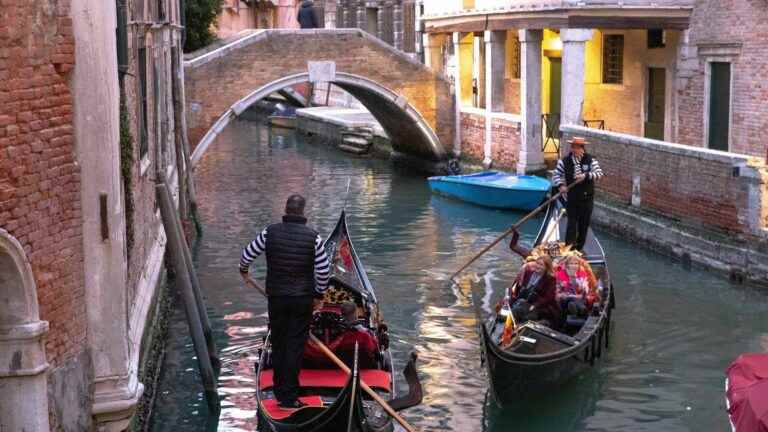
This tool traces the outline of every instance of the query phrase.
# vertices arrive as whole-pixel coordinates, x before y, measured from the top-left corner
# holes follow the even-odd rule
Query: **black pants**
[[[571,245],[577,250],[582,251],[585,244],[590,223],[593,206],[593,200],[589,199],[581,201],[568,202],[566,206],[568,218],[566,233],[566,244]]]
[[[291,402],[299,397],[299,373],[312,318],[313,302],[313,297],[270,297],[268,303],[268,312],[270,324],[272,351],[272,363],[274,375],[274,392],[277,399],[282,402]]]

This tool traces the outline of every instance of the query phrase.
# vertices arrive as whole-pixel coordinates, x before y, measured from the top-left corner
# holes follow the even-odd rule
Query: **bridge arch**
[[[377,119],[390,136],[394,152],[428,161],[442,161],[448,156],[444,146],[452,144],[454,136],[453,99],[448,81],[411,57],[359,29],[315,29],[311,30],[272,29],[251,32],[225,45],[193,57],[184,63],[187,130],[190,142],[195,147],[193,163],[198,160],[228,123],[256,101],[270,94],[310,80],[308,71],[310,62],[334,62],[336,71],[331,82],[355,96]]]
[[[395,92],[374,81],[354,74],[340,72],[335,74],[335,79],[331,82],[354,96],[371,112],[394,142],[401,142],[404,138],[398,135],[410,135],[417,130],[423,137],[430,152],[417,155],[438,160],[445,158],[446,153],[437,135],[417,109]],[[221,131],[235,118],[240,115],[250,106],[271,94],[295,85],[308,82],[310,73],[305,72],[284,77],[271,82],[253,91],[230,107],[225,113],[221,115],[198,143],[191,157],[192,165],[196,164]]]

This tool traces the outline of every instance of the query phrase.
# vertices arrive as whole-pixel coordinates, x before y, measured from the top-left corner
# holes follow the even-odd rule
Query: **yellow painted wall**
[[[665,114],[668,132],[673,106],[672,100],[674,80],[669,79],[670,73],[675,67],[679,33],[672,31],[667,32],[666,47],[657,49],[647,49],[647,34],[646,30],[604,31],[596,30],[592,40],[588,41],[586,48],[585,94],[584,110],[583,115],[584,119],[601,119],[606,121],[606,129],[619,132],[642,136],[644,131],[647,78],[648,67],[663,67],[667,70]],[[623,84],[602,84],[602,40],[605,33],[624,35]]]
[[[472,32],[464,35],[460,40],[458,58],[461,89],[461,102],[462,106],[472,106],[472,100],[473,56],[473,46],[474,36]]]

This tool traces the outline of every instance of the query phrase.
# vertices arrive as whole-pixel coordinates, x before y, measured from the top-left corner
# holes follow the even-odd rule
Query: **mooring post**
[[[209,408],[215,412],[220,408],[215,378],[202,327],[201,320],[193,290],[189,270],[186,264],[180,230],[177,230],[174,222],[176,215],[167,189],[164,183],[158,182],[155,187],[159,201],[163,222],[168,240],[168,247],[176,272],[176,284],[183,301],[189,327],[193,342],[205,395]]]
[[[221,365],[211,326],[200,285],[192,259],[191,251],[188,244],[185,239],[181,226],[181,222],[174,211],[174,224],[182,243],[181,248],[190,278],[191,284],[205,339],[208,352],[212,366],[217,376],[220,371]],[[167,185],[163,184],[166,196],[170,196]]]

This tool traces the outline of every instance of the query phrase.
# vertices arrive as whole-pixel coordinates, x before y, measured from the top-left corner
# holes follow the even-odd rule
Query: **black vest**
[[[273,224],[267,228],[266,245],[266,252],[267,269],[266,288],[268,296],[313,296],[315,285],[314,269],[315,259],[315,243],[318,233],[312,229],[306,226],[306,218],[294,215],[284,215],[282,223]]]
[[[588,177],[587,179],[570,189],[568,193],[568,202],[578,202],[593,199],[594,193],[594,181]],[[572,153],[569,153],[563,160],[565,171],[566,185],[572,184],[575,180],[575,168]],[[590,172],[592,164],[592,159],[591,155],[585,153],[581,159],[582,174],[588,175]]]

